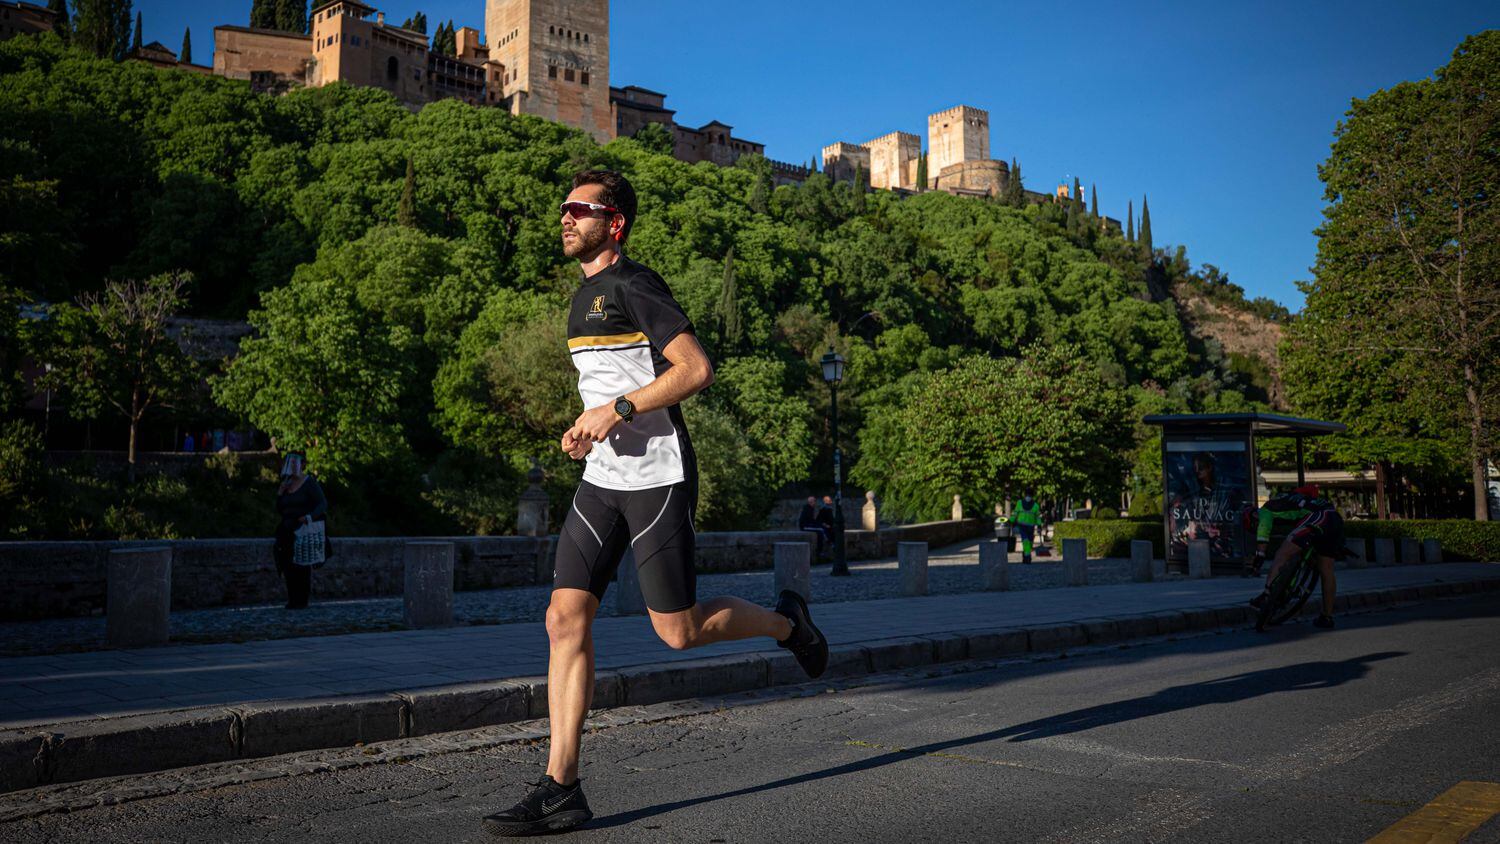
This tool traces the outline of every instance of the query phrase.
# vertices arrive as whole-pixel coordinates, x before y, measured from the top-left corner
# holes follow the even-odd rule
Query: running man
[[[547,773],[518,805],[484,818],[484,830],[495,836],[525,835],[572,828],[592,818],[578,775],[582,726],[592,701],[595,657],[590,627],[604,593],[628,547],[633,549],[642,591],[655,632],[670,648],[687,649],[722,641],[766,636],[791,651],[809,677],[819,677],[826,667],[828,646],[799,594],[783,590],[775,612],[732,596],[696,601],[694,512],[697,496],[696,462],[679,403],[710,385],[713,368],[695,336],[693,326],[659,275],[621,254],[636,216],[637,195],[623,175],[606,171],[579,172],[560,211],[563,252],[580,263],[583,280],[574,295],[568,324],[569,346],[585,410],[561,437],[560,448],[574,459],[588,461],[560,533],[551,601],[545,617],[551,650],[547,686],[551,738]]]
[[[1257,550],[1250,574],[1258,574],[1264,560],[1273,524],[1277,521],[1296,521],[1295,525],[1277,551],[1261,594],[1249,602],[1253,607],[1260,608],[1269,597],[1269,586],[1281,569],[1309,548],[1315,549],[1314,563],[1318,568],[1322,586],[1322,612],[1313,624],[1321,628],[1332,628],[1336,586],[1334,568],[1335,558],[1344,552],[1344,523],[1342,517],[1329,501],[1320,497],[1320,490],[1316,485],[1308,484],[1272,498],[1260,510],[1257,534]]]

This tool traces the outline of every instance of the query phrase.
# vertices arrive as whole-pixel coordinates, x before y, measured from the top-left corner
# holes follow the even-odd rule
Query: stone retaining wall
[[[284,601],[284,588],[273,566],[270,539],[214,539],[210,540],[133,541],[0,542],[0,576],[8,587],[0,591],[0,622],[98,613],[104,609],[107,558],[111,548],[169,545],[173,548],[172,603],[173,610]],[[455,544],[455,589],[461,592],[550,582],[556,537],[437,537]],[[399,595],[403,587],[403,547],[408,538],[333,538],[335,557],[315,573],[315,593],[321,598],[354,598]],[[772,568],[774,543],[810,539],[800,531],[702,533],[698,537],[698,569],[705,574]],[[986,518],[887,528],[878,532],[848,531],[845,540],[850,561],[892,556],[898,541],[927,541],[934,548],[989,533],[993,524]]]

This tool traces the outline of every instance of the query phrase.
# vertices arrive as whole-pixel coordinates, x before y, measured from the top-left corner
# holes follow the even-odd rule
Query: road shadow
[[[1366,677],[1371,663],[1408,654],[1388,650],[1340,661],[1316,661],[1239,674],[1203,682],[1176,686],[1142,697],[1082,709],[966,737],[901,749],[818,771],[717,794],[662,803],[596,819],[589,829],[601,829],[619,826],[690,807],[874,769],[909,759],[1002,739],[1018,742],[1072,733],[1194,707],[1242,701],[1267,694],[1332,688]]]

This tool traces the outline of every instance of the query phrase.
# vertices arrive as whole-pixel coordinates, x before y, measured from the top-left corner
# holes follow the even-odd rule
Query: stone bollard
[[[541,487],[543,472],[534,457],[531,469],[527,472],[528,486],[520,495],[517,516],[517,534],[524,536],[544,536],[548,534],[549,525],[548,508],[548,497]]]
[[[1150,540],[1132,540],[1130,544],[1132,567],[1132,578],[1134,582],[1153,582],[1153,547]]]
[[[1441,563],[1444,561],[1440,540],[1436,539],[1424,539],[1422,542],[1422,548],[1423,558],[1425,562],[1430,564]]]
[[[867,531],[874,531],[878,530],[878,510],[875,500],[875,495],[874,491],[867,491],[865,495],[866,502],[862,507],[861,513],[862,519],[862,528]]]
[[[1199,540],[1189,540],[1187,544],[1188,556],[1188,578],[1199,579],[1211,577],[1211,552],[1209,540],[1197,539]]]
[[[1352,568],[1366,568],[1372,565],[1366,546],[1365,538],[1346,538],[1346,547],[1350,553],[1346,563]]]
[[[915,596],[927,594],[928,580],[928,546],[926,542],[898,542],[898,563],[904,595]]]
[[[1069,586],[1082,586],[1088,584],[1087,551],[1086,539],[1062,539],[1062,550],[1065,584]]]
[[[1421,552],[1421,544],[1416,538],[1404,537],[1400,541],[1400,549],[1401,563],[1404,565],[1413,565],[1422,563]]]
[[[616,614],[621,616],[646,614],[647,610],[640,584],[633,549],[627,550],[619,565],[614,589]]]
[[[169,638],[172,550],[170,546],[113,549],[108,556],[106,595],[106,644],[113,648],[128,648],[166,644]]]
[[[800,595],[806,600],[811,599],[810,577],[811,545],[803,542],[776,542],[773,549],[774,569],[774,594],[779,597],[782,591],[790,590]]]
[[[416,629],[447,627],[453,624],[454,566],[454,543],[437,541],[412,541],[404,543],[404,621],[408,627]]]
[[[1391,538],[1373,538],[1375,564],[1379,566],[1390,566],[1395,564],[1395,540]]]
[[[1006,546],[999,541],[981,541],[979,545],[979,557],[981,588],[987,591],[1004,591],[1009,589],[1007,557]]]
[[[962,521],[964,517],[963,507],[960,494],[954,494],[951,509],[951,517],[953,521]]]

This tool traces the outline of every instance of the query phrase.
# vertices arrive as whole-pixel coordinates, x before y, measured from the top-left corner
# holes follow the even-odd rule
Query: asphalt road
[[[1345,617],[1332,633],[1296,623],[1264,635],[1238,631],[936,676],[909,674],[859,688],[744,705],[688,717],[602,729],[586,738],[585,788],[597,819],[568,837],[583,841],[835,842],[912,841],[1365,841],[1461,781],[1500,782],[1500,596],[1490,595]],[[480,816],[512,802],[545,765],[545,743],[422,756],[407,762],[230,786],[0,824],[5,841],[476,841]],[[1469,841],[1500,842],[1499,818],[1476,829]]]

